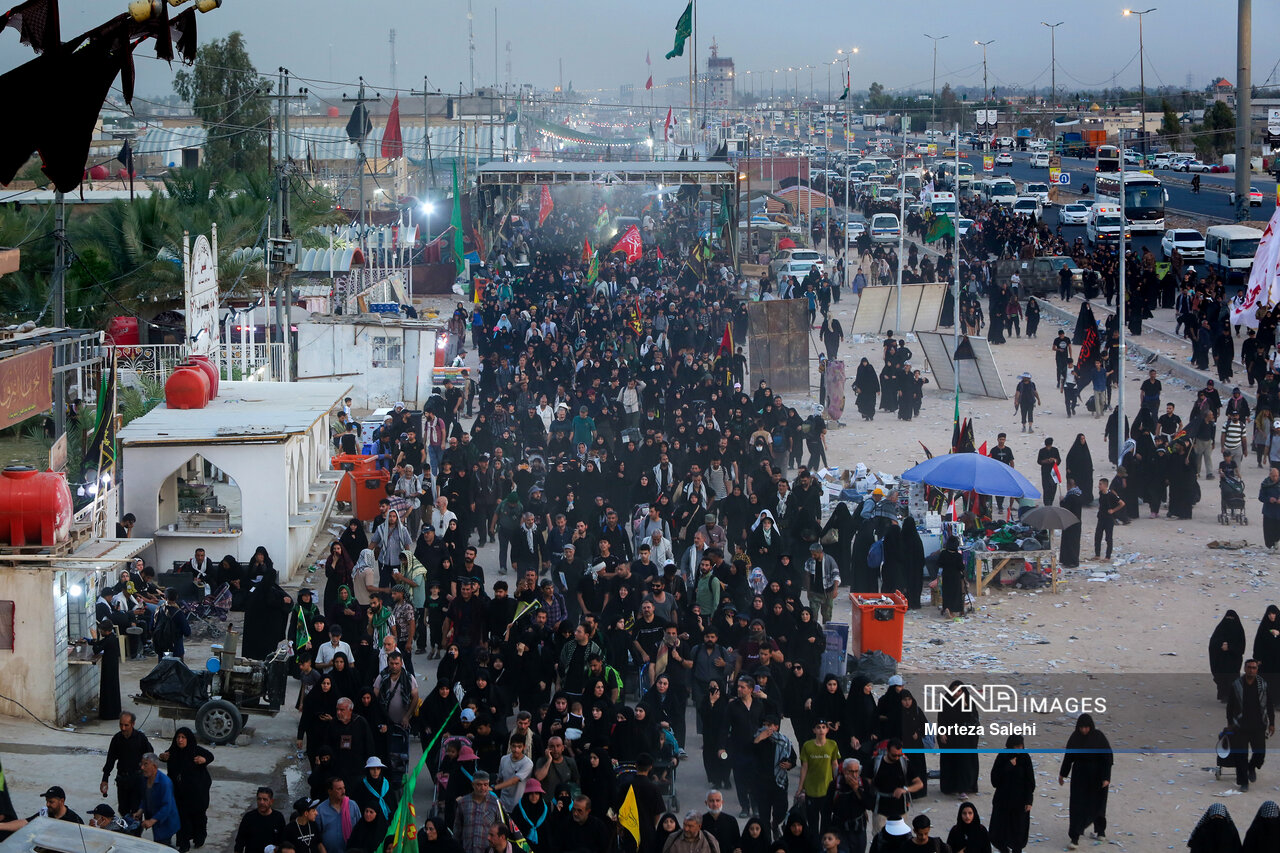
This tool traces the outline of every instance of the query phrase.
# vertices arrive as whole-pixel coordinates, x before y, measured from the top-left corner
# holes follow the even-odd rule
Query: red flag
[[[610,253],[625,252],[627,262],[632,263],[641,259],[643,255],[642,239],[638,227],[633,224],[628,227],[623,236],[613,248]]]
[[[653,80],[652,75],[649,75],[645,86],[645,90],[651,90],[653,87]]]
[[[538,226],[541,227],[554,208],[551,192],[548,185],[542,185],[540,205],[538,216]]]
[[[381,156],[388,159],[395,159],[403,156],[403,145],[399,113],[398,94],[393,101],[382,139]]]
[[[987,443],[985,440],[978,450],[978,453],[983,456],[988,456],[988,450]]]
[[[732,356],[734,349],[733,339],[730,325],[727,322],[717,354],[719,355]]]
[[[1058,463],[1055,462],[1052,467],[1052,479],[1054,483],[1061,485],[1065,483],[1065,480],[1060,470]]]
[[[664,142],[669,141],[670,137],[670,129],[672,124],[673,118],[672,108],[669,107],[667,116],[666,117],[664,125]]]
[[[584,244],[581,259],[582,263],[588,263],[590,260],[593,252],[588,238],[584,238]]]

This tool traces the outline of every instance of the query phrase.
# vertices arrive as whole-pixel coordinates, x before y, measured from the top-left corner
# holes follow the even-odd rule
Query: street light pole
[[[983,103],[985,104],[989,96],[987,64],[987,46],[995,41],[994,39],[983,42],[975,40],[974,44],[982,47],[983,51],[983,74],[984,84]]]
[[[1050,105],[1051,107],[1056,96],[1056,28],[1064,23],[1063,21],[1051,24],[1041,21],[1042,25],[1048,27],[1051,31],[1051,95]]]
[[[932,83],[931,106],[931,121],[936,122],[936,75],[937,53],[937,42],[949,37],[948,35],[936,37],[924,32],[925,37],[931,39],[933,43],[933,60]]]
[[[1145,72],[1143,26],[1143,20],[1145,15],[1156,10],[1156,6],[1142,11],[1136,11],[1126,8],[1123,13],[1126,16],[1137,16],[1139,23],[1140,51],[1139,55],[1140,69],[1140,102],[1141,124],[1141,152],[1144,169],[1146,165],[1147,143],[1145,97]]]

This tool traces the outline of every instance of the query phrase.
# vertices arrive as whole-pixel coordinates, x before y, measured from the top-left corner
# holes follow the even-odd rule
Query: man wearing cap
[[[109,804],[101,803],[94,808],[90,813],[89,825],[106,831],[128,833],[130,828],[128,823],[123,819],[117,816],[115,811]]]
[[[483,853],[487,850],[489,829],[501,819],[499,801],[490,791],[490,778],[487,772],[480,770],[475,773],[471,780],[473,792],[458,798],[453,830],[454,835],[466,853]]]
[[[293,805],[293,819],[289,821],[282,835],[281,844],[290,844],[297,853],[322,853],[322,845],[317,814],[317,809],[322,800],[305,797],[295,801]]]
[[[0,833],[8,834],[22,828],[32,821],[39,817],[45,817],[77,824],[83,824],[84,820],[76,813],[66,807],[66,795],[63,787],[54,785],[49,787],[41,796],[45,799],[46,805],[37,812],[26,819],[16,819],[0,823]]]
[[[833,604],[838,592],[841,581],[839,569],[834,558],[826,554],[821,543],[816,541],[810,545],[810,557],[806,562],[806,572],[808,576],[808,597],[810,606],[819,614],[824,624],[830,621],[833,615]]]

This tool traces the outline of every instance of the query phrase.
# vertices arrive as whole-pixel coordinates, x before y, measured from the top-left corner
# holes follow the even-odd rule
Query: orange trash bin
[[[850,638],[851,653],[855,658],[869,651],[882,651],[901,663],[902,656],[905,615],[909,604],[902,594],[851,593],[852,611]]]
[[[365,472],[350,472],[345,481],[352,483],[350,488],[354,493],[348,492],[353,516],[362,521],[371,521],[378,516],[380,501],[388,497],[386,487],[390,480],[389,472],[381,470]],[[343,499],[341,491],[338,498]]]

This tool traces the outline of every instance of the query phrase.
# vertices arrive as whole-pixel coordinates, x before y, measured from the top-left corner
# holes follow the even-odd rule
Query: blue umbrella
[[[972,491],[986,495],[1039,499],[1041,494],[1030,481],[1011,466],[977,453],[953,453],[935,457],[916,466],[903,474],[902,479],[912,482],[919,482],[939,488],[964,491]]]

